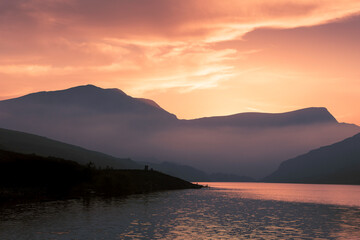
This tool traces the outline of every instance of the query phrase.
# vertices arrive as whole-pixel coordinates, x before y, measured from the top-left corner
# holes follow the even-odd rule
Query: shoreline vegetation
[[[198,189],[204,187],[151,169],[137,170],[127,170],[107,168],[98,168],[91,162],[85,166],[72,161],[51,157],[41,157],[34,154],[23,154],[0,150],[0,203],[2,204],[52,200],[98,196],[103,197],[119,197],[134,194],[148,193],[158,191],[185,189]]]

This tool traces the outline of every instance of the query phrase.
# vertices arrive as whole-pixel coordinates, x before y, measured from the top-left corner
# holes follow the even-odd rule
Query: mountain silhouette
[[[360,184],[360,134],[357,134],[340,142],[311,151],[308,153],[286,161],[284,161],[276,171],[264,179],[264,181],[271,182],[284,182],[307,183],[325,183],[348,184]]]
[[[148,161],[148,159],[155,159],[159,162],[169,162],[181,165],[187,165],[208,173],[219,172],[243,176],[263,177],[273,172],[282,161],[291,158],[315,148],[337,142],[360,132],[360,128],[355,125],[340,123],[324,108],[310,108],[284,113],[275,114],[261,113],[245,113],[229,116],[205,118],[189,120],[180,120],[175,115],[168,112],[151,100],[134,98],[117,89],[104,89],[91,85],[86,85],[58,91],[34,93],[18,98],[0,101],[0,127],[35,134],[111,155],[117,157],[129,157],[138,162]]]
[[[118,89],[102,89],[93,85],[87,85],[83,86],[79,86],[64,90],[52,91],[48,92],[46,91],[29,94],[18,98],[2,101],[8,103],[14,103],[28,101],[34,104],[35,103],[58,105],[63,105],[80,106],[83,108],[89,108],[103,112],[110,111],[129,111],[133,112],[138,111],[149,111],[153,109],[147,101],[140,100],[140,101],[127,95],[122,91]],[[100,98],[103,101],[99,101]]]
[[[139,99],[133,98],[127,95],[122,91],[118,89],[102,89],[93,85],[85,85],[64,90],[45,92],[40,92],[31,94],[18,98],[1,101],[1,105],[14,111],[23,111],[27,114],[29,113],[25,110],[29,108],[32,110],[38,110],[37,113],[41,114],[40,110],[49,110],[53,114],[59,113],[60,114],[73,112],[70,110],[78,110],[83,114],[107,114],[122,113],[148,115],[172,119],[176,118],[175,116],[167,112],[151,100],[145,99]],[[69,107],[68,111],[65,110]]]

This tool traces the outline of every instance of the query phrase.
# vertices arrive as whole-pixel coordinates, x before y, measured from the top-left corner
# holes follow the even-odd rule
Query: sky
[[[105,88],[118,88],[135,97],[151,98],[168,111],[186,119],[218,115],[226,115],[244,112],[283,112],[308,107],[326,107],[341,122],[360,124],[360,0],[300,0],[296,1],[284,0],[150,0],[2,0],[0,4],[0,100],[16,97],[33,92],[63,89],[79,85],[92,84]]]

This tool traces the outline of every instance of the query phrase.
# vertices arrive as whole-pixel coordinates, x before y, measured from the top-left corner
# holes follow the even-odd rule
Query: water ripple
[[[124,199],[94,199],[85,201],[77,200],[50,202],[40,204],[20,205],[10,208],[0,209],[0,239],[9,240],[31,239],[35,240],[50,239],[62,240],[75,239],[97,240],[102,239],[263,239],[360,239],[360,207],[331,204],[324,204],[295,201],[280,201],[276,199],[254,198],[248,196],[248,190],[227,191],[223,189],[204,189],[202,190],[192,190],[174,191],[134,196]]]

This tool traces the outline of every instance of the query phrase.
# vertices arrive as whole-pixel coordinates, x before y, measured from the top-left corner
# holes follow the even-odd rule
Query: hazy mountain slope
[[[318,147],[334,143],[360,132],[360,128],[354,125],[338,123],[330,113],[324,108],[312,108],[279,114],[249,113],[220,117],[191,120],[178,120],[175,115],[169,113],[150,100],[132,98],[121,91],[116,89],[102,89],[91,85],[87,85],[60,91],[36,93],[10,100],[0,101],[0,127],[36,134],[112,155],[130,157],[136,161],[147,161],[147,159],[156,159],[160,162],[170,162],[191,166],[206,172],[219,172],[244,176],[263,177],[273,172],[282,161],[293,157]]]
[[[308,153],[286,161],[282,163],[278,169],[272,174],[264,179],[265,181],[276,182],[298,182],[321,183],[333,183],[356,184],[360,184],[360,133],[354,136],[332,145],[313,150]]]
[[[147,151],[151,157],[155,153],[156,159],[177,162],[185,165],[189,165],[207,172],[220,172],[255,177],[263,177],[273,172],[282,161],[291,158],[315,148],[342,140],[359,132],[359,127],[350,125],[336,123],[334,124],[314,124],[277,127],[260,128],[230,127],[226,126],[218,127],[181,127],[168,129],[152,135],[151,151]]]
[[[187,165],[182,165],[174,163],[168,162],[156,163],[146,162],[142,162],[141,164],[150,166],[149,167],[161,172],[192,182],[248,182],[255,181],[255,179],[248,177],[222,173],[215,173],[209,174],[205,172]]]
[[[75,161],[81,164],[86,164],[91,161],[97,166],[119,168],[129,169],[130,168],[140,168],[141,166],[129,159],[116,158],[102,153],[89,150],[43,137],[31,134],[4,129],[0,129],[0,149],[27,154],[35,154],[46,157],[51,156]]]

